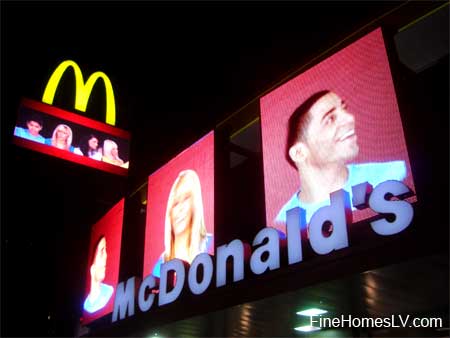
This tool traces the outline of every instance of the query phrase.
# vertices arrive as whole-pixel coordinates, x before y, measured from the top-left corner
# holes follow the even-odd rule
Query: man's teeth
[[[340,137],[340,141],[341,141],[353,135],[354,135],[354,130],[351,130],[345,133]]]

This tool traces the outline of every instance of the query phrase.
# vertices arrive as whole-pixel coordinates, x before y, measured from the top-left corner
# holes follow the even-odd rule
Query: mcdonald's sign
[[[50,77],[43,94],[41,102],[25,98],[20,102],[17,121],[14,131],[13,143],[26,148],[94,168],[116,174],[127,175],[129,164],[129,148],[130,134],[126,131],[115,127],[116,117],[116,111],[114,94],[111,82],[104,72],[96,72],[91,74],[85,83],[80,67],[73,61],[67,60],[59,64]],[[75,113],[58,108],[53,105],[54,97],[61,79],[68,68],[72,68],[75,76],[75,109],[85,112],[93,87],[98,80],[102,79],[105,86],[106,98],[106,124]]]
[[[94,85],[98,79],[102,79],[105,85],[106,101],[106,124],[115,125],[116,115],[115,99],[112,85],[108,77],[105,73],[98,71],[90,75],[85,84],[81,70],[75,61],[66,60],[59,65],[52,74],[47,84],[42,98],[42,102],[52,105],[55,94],[60,81],[63,75],[70,66],[73,70],[75,75],[75,109],[85,112],[90,95]]]

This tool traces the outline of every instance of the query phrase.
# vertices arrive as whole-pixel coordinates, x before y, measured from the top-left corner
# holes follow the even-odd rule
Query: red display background
[[[404,181],[414,192],[414,187],[403,129],[387,55],[381,29],[379,28],[372,32],[266,95],[260,99],[266,213],[266,226],[275,226],[274,219],[281,208],[299,188],[299,180],[297,172],[285,159],[285,144],[287,136],[287,122],[293,111],[311,95],[321,90],[330,90],[336,93],[346,102],[349,112],[354,114],[360,151],[357,157],[352,163],[379,162],[399,160],[405,161],[408,175]],[[354,212],[354,221],[360,220],[368,216],[368,209],[367,212]]]
[[[214,234],[214,133],[210,132],[205,136],[148,177],[148,184],[147,207],[147,214],[145,236],[143,275],[144,277],[152,273],[153,267],[160,257],[164,250],[164,238],[165,216],[169,194],[172,186],[179,173],[183,170],[190,169],[195,170],[199,177],[201,186],[205,223],[208,234]],[[214,254],[214,243],[209,248],[209,253]]]
[[[81,115],[69,112],[51,105],[25,98],[22,98],[21,104],[34,110],[48,114],[64,120],[68,121],[94,129],[98,130],[111,135],[125,139],[130,139],[130,134],[129,132],[95,120],[90,119]]]
[[[120,261],[121,242],[124,210],[124,199],[122,199],[112,208],[96,223],[92,226],[88,259],[86,269],[86,284],[84,297],[79,305],[83,309],[83,304],[90,290],[90,264],[93,258],[94,247],[102,234],[106,239],[106,247],[107,257],[105,278],[103,282],[113,287],[114,291],[108,303],[103,309],[91,314],[83,310],[83,324],[87,324],[92,321],[113,312],[113,308],[116,290],[118,282]]]
[[[129,132],[74,113],[69,112],[59,108],[43,103],[29,99],[23,98],[20,106],[30,108],[40,113],[53,116],[60,119],[62,123],[67,121],[111,135],[129,141],[130,139],[130,134]],[[72,162],[105,171],[111,173],[125,176],[128,175],[128,169],[108,163],[92,159],[88,157],[75,154],[71,152],[62,150],[45,144],[42,144],[15,136],[13,136],[12,142],[17,145],[35,151],[66,160]]]
[[[45,144],[42,144],[16,136],[13,136],[13,143],[19,146],[56,157],[93,168],[102,170],[110,173],[124,176],[128,175],[128,170],[124,168],[104,162],[95,160],[85,156],[78,155],[68,151],[59,149]]]

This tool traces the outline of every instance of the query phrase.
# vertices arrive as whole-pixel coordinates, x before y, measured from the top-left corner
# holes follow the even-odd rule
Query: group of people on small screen
[[[67,124],[58,124],[53,131],[51,138],[46,138],[40,134],[43,128],[43,123],[41,118],[36,115],[32,115],[27,119],[26,124],[27,128],[16,126],[13,135],[26,139],[43,144],[49,145],[60,149],[69,151],[75,154],[85,156],[95,160],[101,161],[126,168],[129,166],[129,162],[124,162],[119,156],[118,144],[112,140],[106,139],[103,142],[103,147],[100,147],[99,138],[93,134],[88,135],[83,137],[80,142],[78,147],[72,146],[73,134],[72,130]]]

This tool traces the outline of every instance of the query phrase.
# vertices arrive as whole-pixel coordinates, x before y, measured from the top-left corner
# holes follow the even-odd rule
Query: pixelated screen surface
[[[339,189],[345,184],[344,188],[351,191],[351,186],[365,180],[374,185],[389,179],[401,180],[414,192],[414,186],[400,114],[386,50],[381,29],[378,28],[262,97],[260,101],[266,214],[266,225],[276,227],[284,232],[285,220],[285,211],[306,197],[305,208],[310,208],[306,221],[317,208],[330,202],[315,198]],[[289,127],[293,130],[291,139],[297,143],[300,131],[306,146],[294,147],[292,154],[299,164],[289,163],[288,159],[292,159],[287,146],[288,132]],[[338,163],[344,161],[348,171],[347,181],[337,182],[339,174],[333,182],[333,171]],[[306,118],[291,119],[291,128],[288,121],[295,110],[298,116],[308,102],[304,103],[316,93],[319,98],[312,98],[309,102]],[[353,211],[353,222],[370,217],[370,209]],[[302,121],[300,130],[295,120]],[[332,190],[326,191],[327,186]]]
[[[118,282],[120,261],[121,244],[124,208],[124,199],[122,199],[112,208],[97,222],[92,226],[89,248],[86,276],[85,298],[82,300],[83,312],[83,324],[87,324],[94,320],[111,313],[113,309],[115,293]]]
[[[203,252],[214,254],[214,133],[210,132],[206,135],[149,176],[148,183],[147,208],[143,273],[146,277],[150,272],[159,278],[159,270],[162,263],[172,258],[180,258],[190,263],[198,253]]]

